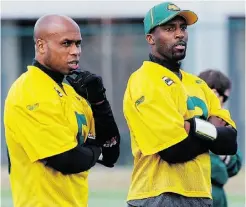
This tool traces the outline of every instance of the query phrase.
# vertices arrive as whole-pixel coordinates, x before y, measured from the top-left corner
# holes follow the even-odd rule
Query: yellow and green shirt
[[[172,72],[166,68],[154,62],[145,61],[141,67],[130,76],[124,96],[123,107],[124,115],[130,130],[132,151],[134,158],[134,164],[131,182],[127,200],[133,200],[154,197],[166,192],[171,192],[190,197],[204,197],[211,198],[211,190],[210,175],[211,167],[209,153],[205,153],[198,156],[193,160],[184,163],[176,164],[170,164],[160,158],[158,152],[178,143],[185,139],[188,136],[184,127],[184,121],[195,116],[202,116],[207,119],[210,116],[219,116],[235,128],[235,124],[231,119],[228,111],[221,108],[219,100],[210,88],[199,78],[181,70],[182,76],[182,81]]]
[[[88,171],[76,174],[66,175],[44,165],[40,160],[55,155],[65,152],[84,142],[89,133],[95,135],[94,121],[91,109],[87,102],[75,92],[73,88],[66,84],[63,84],[64,92],[58,84],[45,73],[35,66],[28,66],[28,71],[21,75],[10,88],[5,104],[4,119],[7,146],[11,164],[10,173],[10,179],[13,201],[15,207],[87,207],[88,199]]]

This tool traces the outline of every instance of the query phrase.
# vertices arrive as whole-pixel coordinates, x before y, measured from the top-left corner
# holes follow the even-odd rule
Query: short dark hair
[[[231,82],[229,78],[224,74],[218,70],[210,69],[208,69],[200,73],[198,77],[199,77],[204,80],[211,89],[216,89],[216,90],[221,92],[224,93],[227,89],[231,89]]]

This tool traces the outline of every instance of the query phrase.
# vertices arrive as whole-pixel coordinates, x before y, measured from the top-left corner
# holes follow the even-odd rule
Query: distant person
[[[213,207],[227,207],[228,205],[224,187],[230,177],[237,175],[241,168],[242,164],[242,156],[238,148],[237,154],[233,155],[223,155],[219,156],[211,152],[210,154],[211,160],[211,177],[212,187]],[[199,77],[205,81],[208,85],[214,92],[219,99],[222,107],[224,106],[224,104],[228,99],[230,95],[231,87],[231,83],[230,79],[221,72],[217,70],[207,69],[199,74]]]
[[[82,38],[79,27],[75,21],[68,17],[57,15],[47,15],[38,19],[34,28],[35,56],[33,64],[27,67],[27,71],[14,82],[9,91],[5,102],[4,121],[9,159],[9,166],[10,180],[14,207],[88,207],[88,171],[98,162],[109,167],[113,167],[119,156],[120,135],[108,101],[105,95],[105,89],[100,77],[87,71],[78,72]],[[71,86],[62,82],[66,74],[67,79]],[[102,159],[98,160],[102,153]]]

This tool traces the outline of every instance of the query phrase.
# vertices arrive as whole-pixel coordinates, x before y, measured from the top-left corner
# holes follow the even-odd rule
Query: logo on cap
[[[167,9],[169,10],[176,11],[180,11],[180,8],[173,4],[168,4]]]

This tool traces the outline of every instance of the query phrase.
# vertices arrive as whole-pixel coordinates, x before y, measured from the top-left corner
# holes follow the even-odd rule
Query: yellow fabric
[[[77,137],[80,128],[82,133],[81,140],[84,142],[89,132],[95,136],[94,122],[91,109],[85,100],[81,97],[67,84],[63,84],[66,95],[58,84],[42,71],[34,66],[28,66],[28,71],[21,75],[15,82],[10,89],[5,103],[4,120],[7,145],[11,163],[10,179],[14,206],[19,207],[87,207],[88,193],[88,172],[84,172],[70,175],[65,175],[44,165],[40,160],[69,150],[73,148],[78,144]],[[77,112],[77,117],[84,118],[84,124],[79,126],[80,122],[79,123],[76,117]]]
[[[210,158],[208,152],[198,156],[193,160],[182,164],[169,164],[161,159],[157,152],[167,148],[181,141],[188,136],[184,128],[184,121],[195,116],[204,116],[207,118],[212,115],[218,115],[235,127],[235,123],[231,120],[229,113],[220,107],[218,100],[204,82],[195,76],[182,71],[182,82],[174,73],[163,67],[153,62],[145,61],[141,67],[130,76],[124,96],[123,107],[124,115],[130,130],[132,151],[134,158],[134,164],[131,183],[128,195],[127,200],[132,200],[153,197],[165,192],[172,192],[190,197],[206,197],[211,198],[210,169]]]

